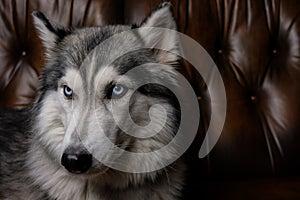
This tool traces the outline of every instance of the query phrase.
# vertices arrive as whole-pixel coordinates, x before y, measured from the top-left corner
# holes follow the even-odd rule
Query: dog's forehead
[[[95,55],[92,54],[97,54],[98,60],[98,64],[105,64],[107,65],[113,61],[117,57],[122,53],[122,50],[130,48],[134,48],[140,45],[140,41],[138,37],[131,31],[130,26],[116,25],[118,26],[113,26],[93,27],[89,28],[77,29],[72,34],[65,38],[60,47],[62,49],[66,52],[65,56],[67,56],[69,61],[71,61],[74,66],[80,67],[87,57]],[[124,34],[122,33],[127,32]]]
[[[116,67],[110,66],[104,66],[99,69],[100,70],[94,71],[93,64],[92,62],[90,70],[84,72],[86,73],[82,73],[82,71],[78,69],[73,68],[69,68],[66,70],[66,74],[62,78],[62,82],[66,84],[70,87],[76,92],[78,92],[82,94],[83,95],[88,95],[92,94],[103,93],[107,85],[118,80],[121,76],[115,68]]]
[[[70,65],[73,65],[80,70],[83,75],[92,72],[93,74],[97,74],[98,70],[105,66],[114,66],[117,71],[122,74],[137,66],[150,62],[155,62],[153,51],[143,48],[143,42],[136,32],[131,30],[129,26],[109,26],[107,27],[93,28],[83,29],[76,32],[75,34],[68,38],[67,45],[70,43],[66,50],[69,55],[67,60],[71,61]]]
[[[142,42],[135,32],[130,31],[130,27],[126,26],[107,26],[109,27],[87,28],[78,30],[64,41],[64,45],[63,47],[65,52],[66,72],[65,77],[69,77],[67,82],[72,82],[72,76],[75,77],[73,69],[69,74],[69,68],[73,68],[77,72],[76,78],[80,77],[81,81],[76,84],[69,86],[77,89],[80,82],[80,86],[86,90],[92,87],[94,88],[98,87],[98,90],[115,80],[117,76],[121,76],[135,67],[148,63],[155,62],[155,57],[153,53],[150,49],[139,48],[143,46]],[[121,34],[125,32],[127,34]]]

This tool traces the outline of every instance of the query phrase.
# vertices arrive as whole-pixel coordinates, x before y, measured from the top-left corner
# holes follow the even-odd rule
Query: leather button
[[[26,57],[26,51],[22,51],[21,55],[24,57],[25,55]]]
[[[274,53],[272,54],[274,54],[278,53],[277,52],[276,48],[275,50],[274,48],[272,52]]]
[[[199,101],[203,99],[201,98],[203,97],[199,96],[197,98]]]
[[[220,54],[224,53],[223,52],[222,49],[219,49],[218,52]]]
[[[249,98],[253,101],[257,100],[256,99],[256,96],[252,96]]]

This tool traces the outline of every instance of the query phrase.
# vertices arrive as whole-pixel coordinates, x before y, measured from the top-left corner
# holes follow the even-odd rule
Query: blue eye
[[[125,86],[120,84],[118,84],[114,86],[112,90],[111,98],[116,98],[114,99],[120,98],[126,94],[128,90],[129,89]]]
[[[63,91],[66,98],[71,99],[73,98],[73,90],[69,87],[66,85],[63,86]]]

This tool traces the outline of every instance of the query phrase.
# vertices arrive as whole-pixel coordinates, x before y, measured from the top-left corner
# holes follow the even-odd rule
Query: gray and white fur
[[[169,200],[180,199],[183,185],[185,168],[183,162],[179,159],[170,165],[158,170],[141,173],[130,173],[111,168],[100,161],[127,167],[130,163],[139,163],[145,172],[157,163],[163,162],[162,158],[167,159],[173,157],[172,153],[154,156],[150,159],[142,160],[134,156],[121,159],[123,155],[116,155],[113,150],[103,152],[103,148],[107,146],[105,138],[109,139],[114,146],[133,153],[145,153],[159,149],[169,143],[176,133],[180,119],[180,112],[179,105],[173,93],[164,86],[156,84],[147,84],[132,91],[139,78],[132,76],[127,76],[126,73],[137,66],[151,64],[143,70],[155,82],[162,80],[175,85],[177,72],[175,67],[178,63],[178,57],[173,52],[178,51],[178,40],[170,34],[162,35],[150,32],[140,31],[138,27],[157,27],[177,30],[170,3],[164,3],[149,15],[140,26],[116,25],[75,29],[64,28],[50,21],[40,12],[33,13],[34,23],[39,32],[43,43],[46,49],[46,64],[40,80],[40,87],[35,101],[32,107],[22,110],[0,110],[0,200],[45,200],[116,200],[120,199],[131,200]],[[163,127],[158,133],[149,138],[139,138],[126,134],[116,123],[112,113],[112,109],[126,128],[126,131],[139,131],[131,127],[125,112],[127,103],[131,119],[135,124],[143,126],[151,122],[153,126],[161,126],[162,114],[167,113],[167,118]],[[133,46],[139,48],[111,61],[111,57]],[[134,30],[122,39],[106,40],[112,36],[130,30]],[[166,45],[166,51],[155,49],[157,45]],[[149,119],[149,110],[152,106],[154,119]],[[154,108],[158,104],[163,107],[166,112]],[[141,48],[145,45],[154,48]],[[139,169],[128,169],[135,171]]]

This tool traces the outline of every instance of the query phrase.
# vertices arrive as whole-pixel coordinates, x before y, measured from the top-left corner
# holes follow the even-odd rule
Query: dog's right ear
[[[36,27],[40,34],[40,37],[46,49],[48,50],[52,48],[57,44],[67,35],[71,32],[71,31],[47,19],[45,15],[41,12],[37,11],[34,11],[32,14],[34,23]]]

